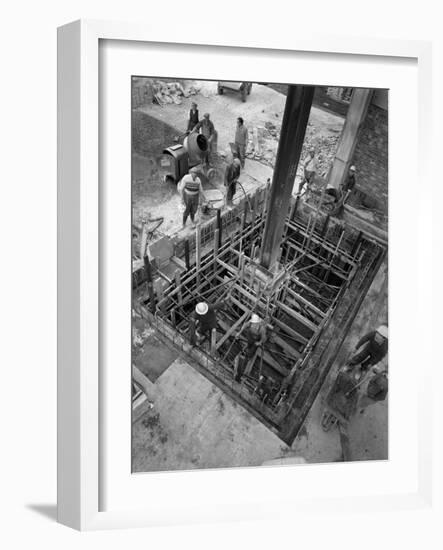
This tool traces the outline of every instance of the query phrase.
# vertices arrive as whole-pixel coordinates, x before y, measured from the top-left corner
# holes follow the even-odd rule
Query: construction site
[[[132,77],[132,469],[139,472],[388,459],[388,362],[387,355],[388,295],[388,90],[380,90],[258,83],[179,81],[169,78]],[[188,207],[186,189],[197,183],[198,209]],[[211,324],[205,325],[202,318],[211,315]]]

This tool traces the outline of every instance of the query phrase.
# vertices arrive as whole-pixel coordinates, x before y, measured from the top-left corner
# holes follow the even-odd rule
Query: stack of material
[[[174,104],[182,104],[182,97],[189,97],[198,93],[199,89],[192,85],[185,89],[185,88],[179,81],[171,82],[166,82],[157,80],[152,83],[153,97],[153,101],[162,106],[166,104],[176,103]]]

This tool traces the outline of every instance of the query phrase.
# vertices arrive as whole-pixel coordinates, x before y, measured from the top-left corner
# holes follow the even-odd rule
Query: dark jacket
[[[372,362],[375,364],[382,360],[388,352],[388,340],[379,335],[376,340],[376,331],[371,331],[361,338],[356,347],[359,348],[364,344],[366,344],[366,352],[371,355]],[[379,342],[377,341],[379,338]]]
[[[212,329],[217,327],[217,317],[216,313],[224,304],[223,300],[212,305],[208,305],[208,310],[206,314],[202,315],[194,313],[194,318],[198,323],[198,329],[200,333],[211,331]]]
[[[194,128],[199,122],[199,112],[197,108],[194,112],[191,108],[189,115],[188,126],[187,131],[192,131]]]
[[[233,162],[226,167],[225,176],[225,180],[224,182],[225,186],[228,186],[234,182],[236,182],[240,174],[240,166]]]
[[[201,133],[208,139],[209,139],[213,136],[215,132],[215,128],[214,125],[211,120],[208,120],[204,118],[202,120],[195,125],[194,130],[199,131],[201,128]]]
[[[343,190],[346,194],[347,191],[351,191],[354,187],[356,182],[354,174],[348,174],[343,186]]]

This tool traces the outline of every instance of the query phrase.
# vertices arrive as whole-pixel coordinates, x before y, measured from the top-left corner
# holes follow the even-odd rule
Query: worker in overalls
[[[180,183],[182,198],[185,208],[183,215],[183,228],[185,227],[188,216],[190,216],[193,227],[195,227],[195,215],[198,209],[200,196],[204,199],[204,194],[200,178],[198,176],[198,168],[192,167],[188,174],[183,177]]]

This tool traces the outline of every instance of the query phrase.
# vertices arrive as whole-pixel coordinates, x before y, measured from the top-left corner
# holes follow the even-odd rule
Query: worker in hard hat
[[[385,357],[388,351],[388,327],[385,325],[380,325],[377,329],[366,334],[359,340],[356,346],[357,353],[348,361],[347,366],[348,370],[352,370],[355,366],[360,365],[360,372],[366,372],[369,367],[373,367]]]
[[[246,354],[249,359],[254,355],[257,348],[263,345],[266,340],[266,330],[264,322],[257,314],[253,313],[248,324],[246,326],[243,332],[243,334],[247,342]]]
[[[241,167],[241,162],[238,157],[234,157],[231,163],[226,166],[225,175],[225,179],[224,184],[226,188],[226,202],[227,206],[232,206],[233,198],[236,192],[236,186],[240,175]]]
[[[256,352],[264,343],[266,340],[266,328],[264,322],[257,314],[253,313],[249,321],[245,326],[240,337],[245,342],[242,350],[236,357],[234,361],[234,380],[240,383],[244,373],[248,374],[251,371]]]
[[[356,168],[355,165],[351,165],[342,187],[342,191],[345,195],[348,191],[352,191],[355,186],[356,180],[355,176],[356,172]]]
[[[209,304],[203,301],[196,304],[193,317],[195,336],[197,343],[200,344],[206,339],[210,339],[212,329],[217,329],[217,313],[219,309],[221,309],[225,302],[221,301],[214,304]],[[191,339],[194,337],[191,334]]]
[[[189,173],[183,177],[178,187],[180,193],[180,190],[185,208],[183,215],[183,228],[185,227],[188,216],[190,216],[193,227],[195,227],[195,216],[198,209],[200,198],[205,199],[200,178],[198,176],[198,169],[194,167],[190,169]]]

